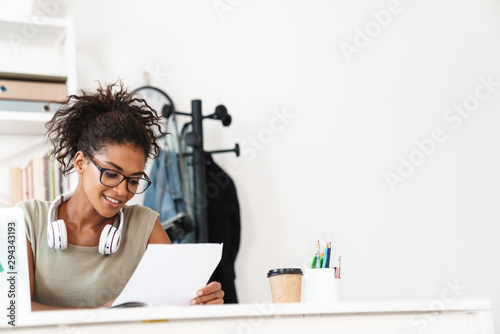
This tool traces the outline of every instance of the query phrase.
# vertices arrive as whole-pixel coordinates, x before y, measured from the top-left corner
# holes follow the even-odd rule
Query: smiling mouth
[[[116,204],[118,204],[122,202],[108,196],[104,195],[105,199],[106,199],[110,202]]]

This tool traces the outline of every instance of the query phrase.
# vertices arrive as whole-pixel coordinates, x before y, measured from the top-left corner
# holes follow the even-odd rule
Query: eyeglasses
[[[114,187],[120,184],[124,179],[128,180],[126,185],[128,191],[134,194],[140,194],[146,191],[146,189],[150,186],[152,182],[144,172],[144,177],[127,177],[120,172],[113,169],[104,168],[99,165],[89,154],[83,151],[84,155],[95,165],[100,172],[100,183],[108,187]]]

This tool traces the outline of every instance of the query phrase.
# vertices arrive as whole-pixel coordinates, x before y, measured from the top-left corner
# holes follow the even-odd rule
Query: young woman
[[[83,92],[79,95],[71,95],[47,125],[49,138],[54,147],[53,154],[61,164],[63,173],[74,171],[79,174],[79,181],[74,193],[64,195],[52,203],[32,200],[17,204],[24,209],[27,228],[29,272],[33,311],[67,308],[89,308],[110,306],[125,286],[150,243],[169,244],[170,240],[158,220],[158,213],[139,205],[126,206],[127,202],[136,194],[144,192],[151,183],[144,170],[147,158],[156,158],[161,151],[155,140],[155,130],[160,128],[160,120],[144,100],[134,98],[120,85],[115,84],[100,88],[94,93]],[[222,304],[224,293],[219,282],[213,282],[198,291],[198,297],[192,300],[191,304]]]

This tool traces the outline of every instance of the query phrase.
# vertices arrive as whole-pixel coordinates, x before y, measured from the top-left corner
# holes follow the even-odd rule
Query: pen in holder
[[[306,302],[338,302],[338,293],[337,280],[335,272],[336,268],[321,268],[319,269],[309,269],[305,270],[303,279],[304,283],[305,293],[304,297]]]

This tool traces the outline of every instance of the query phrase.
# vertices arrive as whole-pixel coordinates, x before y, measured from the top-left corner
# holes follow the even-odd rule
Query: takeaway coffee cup
[[[298,268],[282,268],[280,269],[274,269],[269,271],[267,275],[269,279],[271,289],[272,297],[274,303],[300,302],[301,298],[301,292],[302,270]]]

